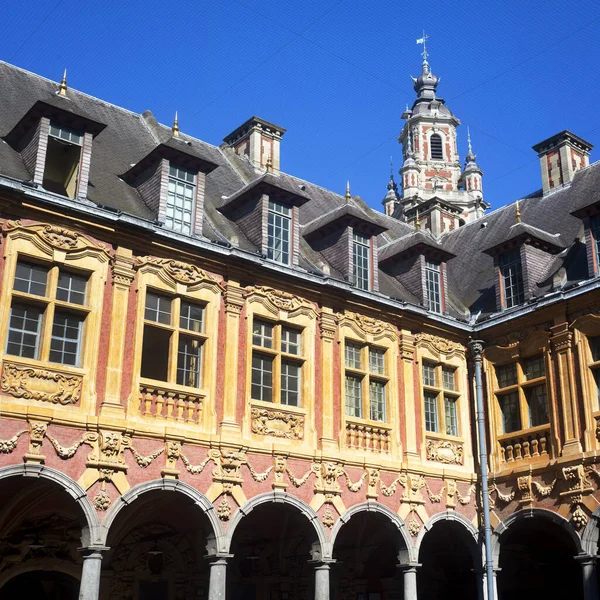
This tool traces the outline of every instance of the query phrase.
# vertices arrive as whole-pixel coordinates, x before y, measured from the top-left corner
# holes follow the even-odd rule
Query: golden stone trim
[[[35,400],[54,404],[67,405],[76,404],[80,401],[83,378],[78,375],[69,375],[55,371],[39,368],[21,366],[13,363],[4,362],[0,389],[4,392],[17,398],[22,398],[26,400]]]

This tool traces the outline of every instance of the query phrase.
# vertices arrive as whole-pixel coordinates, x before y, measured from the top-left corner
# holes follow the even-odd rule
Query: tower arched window
[[[441,136],[438,134],[434,134],[430,137],[431,159],[434,160],[443,160],[443,145]]]

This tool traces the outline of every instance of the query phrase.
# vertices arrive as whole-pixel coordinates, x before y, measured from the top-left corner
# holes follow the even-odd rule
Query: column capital
[[[315,560],[309,560],[308,563],[310,565],[316,570],[329,570],[332,564],[338,561],[334,559],[317,559]]]
[[[398,564],[397,563],[396,568],[403,571],[404,572],[412,572],[416,573],[418,568],[419,568],[423,565],[420,563],[405,563],[403,564]]]
[[[580,563],[582,566],[591,565],[596,565],[597,563],[598,556],[594,555],[580,554],[574,557],[576,561]]]
[[[110,548],[105,546],[90,546],[88,547],[82,547],[78,548],[78,552],[83,555],[83,558],[102,558],[103,554],[110,550]]]
[[[210,563],[215,564],[226,565],[228,560],[235,556],[232,554],[210,554],[202,557]]]

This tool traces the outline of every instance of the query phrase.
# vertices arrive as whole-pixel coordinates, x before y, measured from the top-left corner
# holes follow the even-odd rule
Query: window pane
[[[299,365],[291,362],[282,360],[281,367],[281,403],[290,406],[299,406],[300,396],[300,373],[301,369]]]
[[[370,381],[369,387],[370,397],[370,420],[385,422],[386,420],[385,383],[374,381]]]
[[[447,435],[458,436],[458,428],[456,406],[456,399],[446,396],[445,395],[444,400],[445,426]]]
[[[180,318],[180,328],[191,331],[198,332],[203,332],[203,322],[204,308],[203,306],[181,301]]]
[[[267,258],[286,264],[290,263],[291,218],[291,208],[269,200],[268,220],[267,227]]]
[[[447,367],[443,367],[442,372],[443,388],[447,390],[456,391],[455,374],[455,370]]]
[[[289,354],[300,355],[300,332],[296,330],[286,328],[282,328],[281,341],[281,351]]]
[[[596,337],[589,337],[588,339],[590,346],[592,356],[592,360],[595,362],[600,361],[600,336]]]
[[[170,170],[166,207],[165,223],[164,224],[166,228],[188,235],[192,233],[192,227],[194,203],[194,199],[196,195],[195,173],[182,168],[171,165]]]
[[[79,316],[64,312],[56,311],[54,317],[51,341],[49,360],[56,363],[77,366],[79,365],[79,356],[81,341],[81,335],[83,327],[83,318]]]
[[[361,379],[356,377],[347,375],[345,381],[346,403],[346,415],[353,417],[362,418],[362,384]]]
[[[442,309],[441,302],[441,288],[440,265],[437,263],[426,261],[425,264],[426,283],[428,296],[428,302],[429,310],[434,312],[441,313]]]
[[[600,369],[597,369],[593,371],[593,373],[596,385],[598,402],[597,407],[598,407],[596,410],[600,409]]]
[[[46,291],[48,268],[42,266],[19,261],[16,268],[14,283],[14,290],[22,292],[42,296],[46,296]]]
[[[512,392],[512,393],[500,396],[499,401],[502,415],[503,429],[503,433],[510,433],[521,429],[521,421],[519,409],[518,392]]]
[[[544,360],[543,356],[533,357],[535,358],[526,359],[523,364],[523,368],[526,380],[530,380],[546,376],[545,375],[545,371]]]
[[[179,342],[177,364],[177,384],[199,388],[201,384],[201,372],[202,340],[186,335],[179,335]]]
[[[540,385],[525,390],[525,394],[528,402],[530,426],[533,427],[549,423],[548,405],[545,385]]]
[[[148,292],[146,296],[145,319],[151,321],[164,324],[171,324],[171,299]]]
[[[42,313],[39,308],[20,304],[14,304],[11,308],[10,315],[9,328],[6,353],[11,355],[29,358],[38,359],[40,329],[42,320]]]
[[[377,374],[385,374],[385,365],[384,361],[385,353],[382,349],[373,349],[369,349],[369,372]]]
[[[505,307],[508,308],[524,303],[524,288],[522,275],[521,260],[519,250],[514,250],[504,253],[500,258],[500,266],[504,288],[504,293]]]
[[[498,366],[496,368],[496,373],[498,381],[498,387],[503,388],[508,386],[517,384],[517,378],[516,363],[510,363],[510,364]]]
[[[272,402],[272,366],[272,358],[257,353],[253,353],[252,360],[252,372],[251,395],[253,399]]]
[[[270,349],[273,348],[273,327],[271,324],[261,321],[255,320],[253,324],[253,345],[259,346]]]
[[[85,305],[86,296],[87,278],[67,272],[61,270],[59,273],[56,298],[58,300],[80,305]]]
[[[370,290],[370,238],[355,233],[353,245],[353,269],[354,283],[359,289],[366,290]]]
[[[64,126],[60,126],[55,123],[50,124],[49,134],[52,136],[74,144],[81,145],[83,140],[83,135],[71,129]]]
[[[427,363],[423,363],[422,369],[423,385],[429,386],[436,387],[435,367],[432,365]]]
[[[168,377],[169,350],[170,344],[171,333],[172,332],[149,325],[145,325],[144,330],[142,356],[141,376],[147,378],[163,381],[167,381]]]
[[[437,395],[429,392],[424,392],[424,399],[425,425],[426,430],[430,432],[438,432],[437,400]]]
[[[345,364],[347,368],[361,369],[361,347],[355,344],[350,343],[346,343],[345,348]]]

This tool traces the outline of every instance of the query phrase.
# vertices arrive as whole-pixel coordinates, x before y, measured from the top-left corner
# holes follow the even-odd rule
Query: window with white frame
[[[353,237],[353,277],[354,285],[360,289],[365,290],[370,290],[370,244],[371,240],[370,237],[354,232]]]
[[[183,234],[190,235],[193,231],[194,208],[196,195],[196,186],[197,172],[172,164],[170,164],[169,169],[168,188],[167,195],[165,221],[164,226],[169,229]]]
[[[291,250],[292,222],[292,207],[275,202],[269,199],[268,204],[267,256],[267,258],[285,264],[290,264]]]
[[[425,269],[426,283],[428,298],[428,309],[437,313],[442,313],[441,282],[441,267],[440,263],[428,260],[425,260]]]
[[[23,259],[17,261],[13,284],[6,349],[7,354],[24,358],[34,359],[79,367],[81,365],[82,342],[86,318],[90,311],[87,304],[87,288],[89,275],[79,272],[71,271],[62,267],[40,264]]]
[[[44,188],[55,193],[73,198],[77,197],[78,185],[83,138],[83,134],[70,128],[51,122],[49,127],[48,142],[46,152],[46,160],[44,169],[43,184]]]
[[[509,308],[522,304],[524,301],[524,288],[522,272],[521,258],[519,249],[515,249],[506,252],[501,255],[499,261],[502,282],[504,307]]]
[[[422,375],[424,410],[425,430],[432,433],[442,433],[452,436],[459,436],[457,409],[459,394],[456,376],[456,369],[445,365],[427,362],[423,362],[422,369]]]
[[[269,402],[273,402],[296,407],[301,406],[302,368],[304,361],[302,342],[302,332],[298,329],[283,324],[255,318],[253,322],[252,339],[252,354],[251,399]]]
[[[382,422],[387,422],[386,388],[389,378],[387,374],[384,349],[347,340],[345,344],[345,394],[346,416]]]
[[[543,354],[502,365],[497,365],[495,369],[497,384],[496,396],[498,401],[501,417],[502,433],[506,434],[521,430],[549,424],[549,411],[546,384],[545,364]]]
[[[205,308],[203,304],[191,302],[184,298],[168,296],[160,292],[148,289],[146,293],[142,352],[141,377],[196,388],[202,387],[202,351],[207,337],[204,331],[204,318]]]

